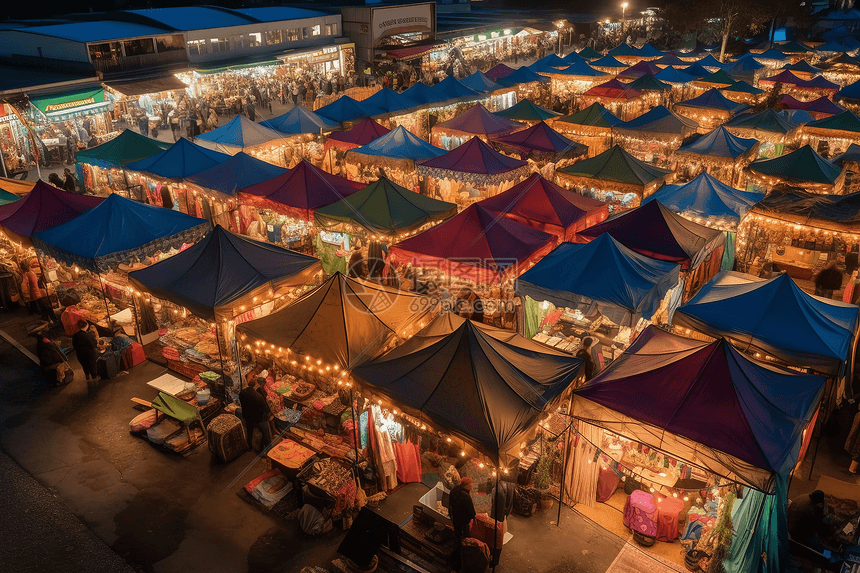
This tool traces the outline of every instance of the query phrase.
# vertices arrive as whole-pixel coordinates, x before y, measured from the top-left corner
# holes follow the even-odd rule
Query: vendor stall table
[[[295,476],[316,453],[316,452],[289,439],[285,439],[276,445],[270,448],[266,455],[275,467],[279,468],[286,476]]]
[[[174,396],[185,390],[186,382],[168,373],[167,373],[147,383],[150,386],[169,395]]]

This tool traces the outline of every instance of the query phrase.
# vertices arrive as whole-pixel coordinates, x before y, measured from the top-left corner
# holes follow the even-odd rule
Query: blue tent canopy
[[[280,140],[282,137],[281,133],[260,124],[255,123],[243,115],[238,115],[226,124],[196,137],[197,140],[203,142],[199,145],[212,149],[229,153],[234,153],[239,150],[267,143],[274,140]]]
[[[416,104],[389,88],[383,88],[368,98],[359,103],[368,110],[368,115],[375,116],[401,111],[416,106]]]
[[[680,84],[692,82],[696,79],[696,76],[682,72],[672,67],[667,67],[655,75],[655,78],[661,81],[669,83]]]
[[[337,123],[326,119],[311,111],[301,106],[296,106],[287,113],[282,115],[260,123],[262,125],[283,133],[293,134],[318,133],[338,127]]]
[[[597,68],[597,67],[620,68],[625,69],[629,67],[629,65],[621,62],[612,56],[608,55],[590,62],[591,67]]]
[[[732,134],[724,126],[719,126],[708,134],[699,138],[694,142],[678,149],[677,153],[683,153],[735,159],[747,153],[757,144],[758,140],[750,138],[741,138]]]
[[[702,78],[708,76],[712,74],[712,72],[697,62],[683,68],[677,70],[685,74],[694,76],[696,78]]]
[[[608,234],[603,234],[592,242],[584,244],[564,242],[516,280],[515,291],[518,296],[528,296],[539,302],[546,300],[557,306],[579,309],[587,316],[598,310],[618,325],[634,326],[640,317],[650,319],[668,292],[679,284],[680,268],[676,263],[655,260],[635,252],[620,244]]]
[[[231,319],[242,312],[238,309],[251,296],[260,296],[269,299],[275,291],[284,291],[307,284],[322,269],[318,259],[229,232],[219,225],[194,245],[178,254],[144,269],[129,273],[130,284],[138,290],[147,291],[157,297],[185,307],[197,316],[208,320]],[[246,306],[253,306],[250,300]]]
[[[708,68],[726,69],[726,64],[722,63],[718,60],[711,54],[707,54],[706,56],[700,59],[697,63],[701,66]]]
[[[638,49],[638,55],[644,58],[658,58],[666,53],[656,48],[649,43],[646,43]]]
[[[702,173],[691,181],[683,184],[666,185],[650,196],[643,200],[643,204],[653,201],[658,201],[676,213],[691,213],[703,218],[714,217],[727,219],[737,223],[753,205],[763,198],[763,194],[741,191],[727,185],[706,173]]]
[[[437,103],[441,101],[440,96],[434,91],[432,87],[422,82],[417,82],[401,94],[404,99],[416,105],[416,106]]]
[[[201,187],[228,195],[235,196],[238,190],[273,178],[286,173],[285,169],[240,152],[229,159],[211,168],[185,178],[188,181]]]
[[[584,61],[580,61],[571,64],[562,69],[554,69],[548,70],[544,73],[551,73],[565,75],[591,77],[607,76],[606,72],[599,71]]]
[[[492,80],[480,71],[476,71],[475,73],[461,80],[460,80],[462,84],[478,92],[487,93],[506,88]]]
[[[575,51],[571,51],[570,53],[560,59],[567,63],[571,63],[585,59]]]
[[[506,87],[524,83],[536,82],[546,83],[551,82],[550,78],[538,74],[524,65],[512,73],[504,77],[498,79],[497,83]]]
[[[728,99],[718,89],[712,88],[694,98],[678,102],[677,106],[711,109],[725,111],[734,114],[748,107],[746,104],[733,101]]]
[[[447,150],[436,147],[412,134],[402,126],[398,126],[396,129],[364,146],[349,150],[347,154],[355,153],[376,156],[411,160],[416,161],[427,159],[445,154]]]
[[[144,172],[170,179],[186,177],[210,168],[229,159],[230,155],[211,150],[197,145],[184,138],[181,138],[167,150],[142,160],[131,163],[126,166],[128,170]]]
[[[833,99],[838,103],[838,99],[844,98],[856,100],[860,100],[860,81],[857,81],[842,88],[835,94]]]
[[[333,102],[315,111],[315,113],[325,119],[338,123],[350,122],[356,119],[367,117],[371,114],[361,103],[348,96],[343,95]]]
[[[33,238],[36,246],[55,258],[68,264],[75,264],[98,273],[112,270],[117,264],[150,256],[158,251],[167,251],[172,248],[179,249],[183,243],[195,243],[211,228],[209,222],[180,212],[140,203],[111,193],[100,205],[64,224],[36,234]]]
[[[812,368],[820,372],[834,375],[840,373],[852,357],[853,341],[858,324],[858,306],[812,296],[806,293],[785,273],[770,280],[761,280],[725,270],[707,283],[692,300],[677,310],[674,317],[675,325],[694,329],[712,336],[727,338],[740,347],[755,349],[764,354],[774,356],[792,365]]]
[[[431,88],[440,100],[437,101],[452,101],[454,100],[463,102],[468,101],[473,101],[484,97],[480,93],[466,86],[452,76],[449,76]]]

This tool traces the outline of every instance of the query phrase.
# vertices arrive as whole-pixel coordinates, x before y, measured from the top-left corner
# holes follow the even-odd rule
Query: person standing
[[[459,571],[461,567],[461,549],[463,540],[469,536],[469,526],[471,522],[475,517],[476,513],[471,495],[473,484],[472,478],[464,477],[459,484],[452,489],[449,495],[449,516],[452,521],[457,544],[452,556],[453,563],[455,571]]]
[[[590,351],[594,340],[590,337],[586,337],[582,339],[582,345],[575,356],[583,360],[583,369],[586,381],[590,380],[595,374],[595,365]]]
[[[265,397],[259,379],[256,383],[250,384],[243,389],[239,395],[239,399],[242,410],[242,417],[247,435],[248,445],[250,449],[252,446],[252,441],[253,431],[255,427],[261,430],[263,441],[263,449],[264,451],[271,441],[271,437],[268,423],[271,416],[271,412]]]
[[[54,324],[59,324],[60,320],[56,316],[47,294],[47,290],[41,288],[34,271],[32,271],[29,261],[23,261],[20,265],[23,277],[23,281],[22,290],[28,291],[29,300],[34,301],[44,320]]]
[[[77,193],[77,184],[73,174],[68,168],[64,168],[64,176],[63,187],[67,192]]]
[[[79,319],[76,325],[79,330],[72,335],[72,345],[79,362],[84,372],[86,380],[96,380],[100,379],[97,373],[96,364],[99,353],[99,349],[97,339],[89,329],[89,325],[86,320]]]

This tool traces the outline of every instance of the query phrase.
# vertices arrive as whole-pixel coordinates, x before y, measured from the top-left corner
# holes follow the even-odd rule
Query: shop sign
[[[45,112],[48,113],[74,108],[95,103],[95,96],[90,97],[85,99],[66,102],[55,104],[48,104],[45,108]]]
[[[380,8],[373,8],[371,18],[371,32],[374,45],[379,45],[384,38],[401,34],[423,32],[435,37],[435,3],[426,3],[403,6]]]
[[[312,54],[308,57],[308,63],[313,64],[339,60],[338,59],[338,55],[336,51],[325,53],[319,52]]]

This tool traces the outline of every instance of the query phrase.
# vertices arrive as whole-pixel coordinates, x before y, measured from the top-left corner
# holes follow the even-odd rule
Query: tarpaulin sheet
[[[104,199],[100,197],[88,196],[67,192],[59,189],[49,184],[38,180],[31,190],[22,200],[0,206],[0,226],[7,230],[12,232],[21,237],[30,238],[35,234],[67,222],[87,211],[99,205]]]

